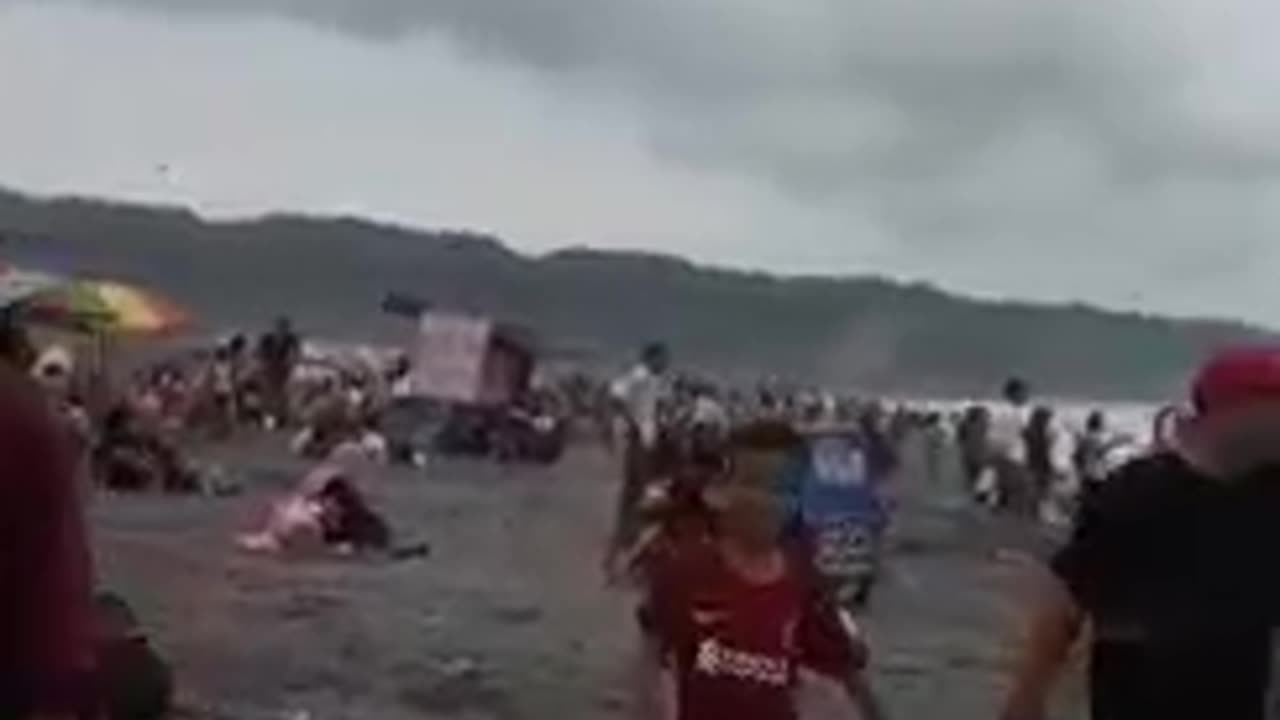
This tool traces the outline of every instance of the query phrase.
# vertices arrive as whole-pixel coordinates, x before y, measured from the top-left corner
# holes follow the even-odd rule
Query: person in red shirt
[[[0,318],[0,717],[21,720],[58,720],[91,717],[94,655],[91,592],[91,568],[87,538],[75,476],[75,456],[65,429],[55,416],[52,404],[25,372],[30,356],[24,334],[11,318]]]
[[[787,456],[801,443],[797,434],[774,431],[735,433],[731,448],[731,468],[723,481],[707,489],[707,500],[715,515],[715,532],[672,553],[653,574],[646,604],[650,617],[648,632],[676,683],[677,720],[794,720],[797,716],[795,693],[801,670],[809,670],[841,682],[863,718],[875,720],[883,717],[864,674],[868,652],[851,619],[842,614],[804,554],[791,551],[782,538],[786,514],[775,484]],[[660,707],[660,686],[651,684],[641,701],[642,713]]]

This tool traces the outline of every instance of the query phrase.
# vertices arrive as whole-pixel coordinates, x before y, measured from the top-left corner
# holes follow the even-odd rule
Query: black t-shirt
[[[273,373],[279,373],[288,369],[297,357],[301,344],[299,338],[291,332],[283,332],[275,331],[262,336],[259,342],[258,353],[261,362]]]
[[[1178,457],[1166,454],[1140,459],[1118,470],[1084,505],[1073,536],[1054,558],[1051,566],[1089,616],[1093,638],[1090,673],[1093,720],[1171,719],[1260,720],[1279,717],[1272,694],[1272,630],[1280,616],[1280,469],[1257,472],[1230,482],[1205,477]]]

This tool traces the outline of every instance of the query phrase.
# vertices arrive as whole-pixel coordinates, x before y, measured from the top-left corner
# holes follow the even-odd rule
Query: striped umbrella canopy
[[[112,281],[79,280],[34,294],[23,303],[24,315],[33,321],[83,332],[106,334],[162,335],[182,330],[190,325],[190,316],[173,302],[154,293],[135,286]]]
[[[41,271],[20,268],[0,263],[0,309],[9,308],[32,297],[69,284],[69,278]]]

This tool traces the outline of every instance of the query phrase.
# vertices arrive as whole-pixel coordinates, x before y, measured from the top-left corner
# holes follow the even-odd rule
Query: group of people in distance
[[[1055,684],[1078,644],[1088,645],[1090,716],[1096,720],[1264,720],[1280,716],[1275,630],[1280,623],[1280,575],[1269,566],[1280,532],[1280,345],[1226,349],[1209,360],[1194,378],[1188,412],[1162,417],[1161,442],[1106,473],[1085,496],[1071,531],[1041,570],[1002,705],[992,713],[1001,720],[1046,720]],[[795,720],[797,680],[805,669],[837,681],[853,709],[863,718],[884,718],[888,711],[869,679],[871,651],[853,616],[839,604],[816,566],[780,480],[807,438],[788,421],[768,418],[730,426],[704,411],[701,432],[672,437],[664,433],[659,410],[670,359],[664,347],[653,346],[641,366],[613,389],[627,428],[626,476],[604,567],[613,581],[631,579],[639,590],[635,616],[642,661],[637,667],[635,709],[645,719],[714,720]],[[0,326],[0,717],[24,720],[160,720],[171,701],[174,680],[121,598],[96,590],[73,448],[57,408],[31,376],[29,347],[8,323]],[[316,477],[302,493],[322,519],[315,528],[323,542],[339,539],[355,547],[390,547],[388,531],[352,500],[353,476]],[[674,694],[663,690],[666,676],[674,679]]]
[[[141,490],[153,486],[185,493],[193,488],[161,479],[184,477],[183,466],[171,449],[151,439],[136,417],[117,405],[92,430],[72,426],[62,374],[43,371],[21,321],[0,313],[0,718],[20,720],[163,720],[171,716],[175,693],[173,671],[149,640],[131,605],[121,596],[97,586],[83,509],[85,455],[101,487],[117,490]],[[359,483],[359,463],[347,457],[358,449],[333,455],[304,483],[306,523],[296,522],[278,537],[268,532],[251,543],[242,538],[245,549],[280,550],[304,534],[314,541],[313,548],[343,555],[378,555],[396,560],[428,554],[428,546],[397,544],[389,526],[366,502]],[[298,519],[283,513],[268,530],[277,530]]]
[[[1280,716],[1280,677],[1275,630],[1280,623],[1280,575],[1269,569],[1270,552],[1280,544],[1280,346],[1225,350],[1208,361],[1195,378],[1189,411],[1161,413],[1157,442],[1114,468],[1095,470],[1068,537],[1052,555],[1040,579],[1002,708],[992,715],[1003,720],[1046,720],[1054,685],[1078,643],[1088,644],[1089,713],[1094,720],[1183,719],[1263,720]],[[837,606],[800,539],[787,532],[788,509],[776,486],[785,458],[805,440],[785,423],[764,420],[726,431],[717,459],[693,458],[669,478],[659,504],[662,541],[642,537],[648,506],[642,480],[662,471],[662,428],[649,426],[666,367],[666,352],[656,346],[617,389],[616,396],[630,427],[617,529],[606,555],[606,570],[615,580],[629,571],[641,589],[637,616],[643,653],[637,707],[642,718],[669,717],[660,681],[665,673],[675,679],[675,716],[681,720],[789,720],[798,716],[794,691],[802,668],[839,680],[862,717],[881,718],[886,712],[868,680],[869,649],[852,618]],[[639,535],[642,559],[629,551]]]

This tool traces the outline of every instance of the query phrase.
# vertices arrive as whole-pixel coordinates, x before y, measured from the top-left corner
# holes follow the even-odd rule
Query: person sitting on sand
[[[294,452],[304,457],[316,459],[327,457],[335,447],[356,433],[357,425],[346,396],[332,378],[325,378],[316,389],[304,412],[305,424],[302,430],[297,433],[291,443]]]
[[[344,415],[325,415],[296,434],[291,442],[291,450],[299,456],[316,459],[343,454],[359,455],[366,461],[376,464],[384,464],[388,461],[389,451],[387,440],[379,431],[377,417],[370,417],[358,422]]]
[[[364,495],[366,459],[358,449],[348,448],[335,454],[307,474],[292,494],[272,504],[263,529],[237,537],[237,545],[246,551],[273,553],[286,552],[307,553],[335,551],[341,554],[382,551],[398,558],[424,554],[427,550],[425,545],[392,548],[392,532],[385,521],[371,508]]]
[[[97,447],[94,452],[94,469],[101,484],[109,489],[121,491],[140,491],[158,485],[158,470],[153,464],[146,449],[146,443],[138,429],[131,409],[121,403],[109,411],[103,421]]]
[[[238,536],[235,542],[240,548],[252,552],[278,553],[286,551],[309,552],[320,550],[323,545],[323,527],[321,523],[322,506],[318,495],[332,479],[342,476],[345,470],[332,461],[322,464],[308,472],[293,492],[270,504],[265,522],[260,530]]]
[[[97,445],[93,453],[94,470],[99,483],[109,489],[120,491],[142,491],[159,489],[169,492],[194,492],[200,490],[198,477],[182,460],[177,450],[154,433],[148,433],[139,425],[136,415],[128,405],[122,403],[113,408],[105,418]]]

